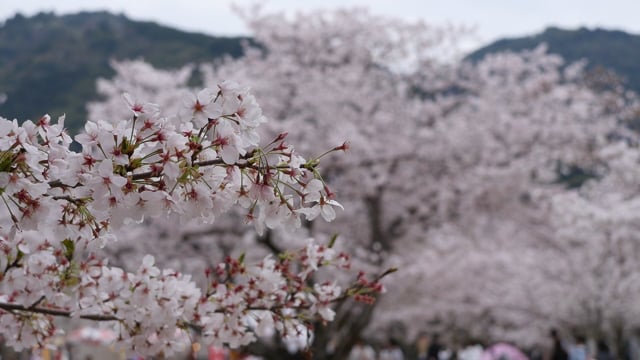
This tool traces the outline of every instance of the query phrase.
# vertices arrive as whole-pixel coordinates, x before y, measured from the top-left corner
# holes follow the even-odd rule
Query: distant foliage
[[[306,153],[320,153],[334,143],[349,139],[349,154],[323,166],[323,177],[331,188],[337,188],[346,211],[331,224],[315,223],[307,229],[317,239],[336,232],[350,239],[345,244],[354,255],[354,267],[368,267],[374,272],[397,266],[400,274],[386,284],[388,291],[373,308],[346,303],[337,307],[335,322],[315,329],[312,347],[315,358],[328,358],[327,344],[331,344],[334,358],[341,358],[353,344],[357,334],[381,336],[395,324],[404,323],[408,334],[426,329],[455,335],[461,343],[469,339],[508,340],[530,345],[551,326],[580,329],[593,336],[636,325],[635,318],[619,320],[622,313],[636,314],[640,308],[622,300],[640,297],[640,270],[619,249],[634,249],[637,198],[637,136],[620,124],[633,115],[635,98],[605,76],[595,76],[581,63],[569,64],[542,46],[524,52],[491,54],[476,62],[440,62],[433,55],[447,50],[455,33],[419,23],[409,24],[357,11],[303,13],[294,18],[268,15],[247,19],[261,48],[249,48],[242,57],[202,68],[204,84],[212,86],[217,79],[233,78],[249,85],[267,115],[276,120],[261,128],[272,136],[284,131]],[[120,93],[127,89],[168,109],[179,105],[168,94],[187,90],[187,68],[173,71],[159,70],[135,61],[114,64],[117,76],[98,85],[107,100],[89,105],[92,120],[123,118]],[[128,232],[132,245],[118,255],[176,243],[169,239],[182,239],[188,266],[211,259],[197,237],[215,239],[222,251],[234,252],[234,246],[249,244],[273,249],[284,243],[226,230],[238,227],[221,222],[217,228],[187,228],[164,237],[161,224]],[[597,259],[598,254],[613,253],[612,259]],[[169,259],[158,258],[158,262],[177,261],[172,251]],[[599,293],[606,281],[613,290]],[[150,241],[136,241],[143,232]],[[188,252],[187,243],[198,245]]]
[[[112,60],[142,58],[160,68],[178,67],[191,62],[209,61],[222,56],[238,56],[242,54],[241,38],[213,37],[201,34],[183,32],[149,22],[132,21],[121,15],[114,15],[106,12],[84,13],[58,16],[48,13],[41,13],[29,18],[18,14],[0,26],[0,94],[7,94],[7,101],[0,104],[0,113],[10,118],[38,118],[47,112],[55,117],[67,113],[67,126],[75,133],[86,121],[85,102],[97,99],[95,79],[99,77],[111,77],[114,73],[108,62]]]
[[[82,127],[86,118],[85,103],[96,100],[95,79],[99,77],[111,77],[115,74],[109,64],[112,59],[119,60],[141,58],[159,68],[176,68],[189,63],[208,62],[224,56],[239,57],[242,53],[241,41],[250,39],[216,37],[184,32],[148,22],[132,21],[123,16],[100,12],[91,13],[85,12],[72,15],[58,16],[48,13],[42,13],[28,18],[18,14],[0,26],[0,93],[8,96],[7,101],[0,104],[0,113],[8,117],[36,118],[47,112],[55,117],[67,113],[67,125],[73,133]],[[469,57],[477,60],[490,53],[508,50],[516,51],[533,48],[542,43],[548,43],[549,52],[559,54],[569,62],[585,59],[589,61],[590,66],[600,65],[613,70],[624,79],[627,86],[636,91],[640,90],[640,73],[636,59],[640,48],[640,37],[619,31],[581,29],[573,31],[550,28],[541,34],[523,38],[500,40],[473,53]]]
[[[614,71],[622,77],[626,86],[636,92],[640,91],[640,71],[637,60],[640,56],[640,36],[631,34],[621,31],[581,28],[577,30],[567,30],[551,27],[543,32],[532,36],[499,40],[470,54],[469,59],[478,60],[488,54],[506,51],[519,51],[534,48],[543,43],[547,44],[549,52],[559,54],[569,63],[582,60],[587,60],[590,69],[596,69],[601,66]]]

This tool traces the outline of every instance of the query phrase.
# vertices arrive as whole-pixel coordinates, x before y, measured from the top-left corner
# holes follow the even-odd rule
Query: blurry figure
[[[392,339],[388,340],[384,348],[380,352],[378,360],[405,360],[404,354],[398,343]]]
[[[624,360],[640,360],[640,328],[636,328],[631,331],[628,338],[625,343],[624,354]]]
[[[595,359],[598,360],[614,360],[614,357],[610,350],[610,349],[606,342],[602,339],[601,339],[597,341],[597,349]]]
[[[200,352],[201,348],[201,344],[197,342],[193,342],[191,345],[190,350],[188,357],[189,360],[197,360],[198,358],[198,353]]]
[[[471,345],[473,346],[468,346],[464,348],[458,352],[458,359],[461,360],[478,360],[482,357],[483,349],[481,345]]]
[[[426,332],[422,332],[418,334],[418,335],[414,343],[411,354],[410,359],[415,360],[427,360],[428,358],[429,342],[429,338]]]
[[[569,359],[569,355],[563,344],[558,332],[554,327],[550,331],[550,335],[552,340],[552,344],[550,350],[544,360],[565,360]]]
[[[442,344],[440,342],[440,337],[438,333],[434,333],[434,334],[428,347],[427,354],[427,360],[437,360],[439,359],[439,355],[443,348]]]
[[[575,338],[575,343],[569,347],[569,360],[585,360],[589,359],[587,346],[586,345],[586,337],[581,334],[577,334],[573,337]]]
[[[29,360],[42,360],[43,358],[41,350],[37,347],[33,346],[35,347],[32,347],[29,357]]]
[[[444,349],[439,352],[439,360],[457,360],[457,352],[448,348],[445,347]]]
[[[482,354],[479,360],[529,360],[527,356],[521,351],[516,347],[510,344],[504,343],[497,343],[487,348]]]
[[[525,353],[526,353],[530,360],[547,360],[546,358],[547,354],[551,354],[551,347],[548,352],[547,349],[543,349],[543,348],[539,343],[535,343],[530,347],[528,349]]]
[[[6,345],[5,340],[5,339],[1,334],[0,336],[0,359],[7,360],[22,359],[26,358],[23,355],[22,358],[20,353],[15,351],[12,347]]]
[[[349,354],[348,360],[376,360],[376,354],[372,347],[364,342],[361,338],[359,338]]]
[[[210,360],[225,360],[226,356],[224,349],[225,348],[219,347],[217,347],[213,345],[210,345],[207,349],[207,359]]]

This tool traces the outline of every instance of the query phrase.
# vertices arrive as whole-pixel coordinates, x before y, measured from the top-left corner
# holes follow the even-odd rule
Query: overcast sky
[[[364,6],[370,8],[373,13],[390,15],[407,19],[421,18],[433,24],[453,24],[475,26],[479,44],[484,44],[499,38],[534,34],[551,25],[567,28],[576,28],[582,26],[625,30],[634,33],[640,33],[640,22],[637,17],[640,12],[640,0],[272,0],[264,1],[266,10],[294,12],[300,10],[346,6]],[[247,34],[247,30],[231,9],[231,4],[250,5],[255,0],[181,0],[177,1],[159,0],[0,0],[0,22],[19,12],[25,15],[31,15],[41,11],[53,11],[59,14],[88,10],[106,10],[125,14],[135,20],[150,20],[181,29],[216,35],[232,35]]]

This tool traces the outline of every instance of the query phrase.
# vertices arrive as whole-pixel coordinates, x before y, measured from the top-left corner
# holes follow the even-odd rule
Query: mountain
[[[110,77],[114,74],[109,64],[110,60],[143,58],[159,68],[176,68],[188,63],[207,62],[225,55],[238,56],[242,55],[242,43],[251,39],[238,37],[215,37],[202,34],[184,32],[150,22],[133,21],[122,15],[116,15],[105,12],[85,12],[76,14],[60,16],[49,13],[41,13],[32,17],[17,15],[0,24],[0,115],[8,118],[37,119],[47,112],[54,117],[67,113],[67,127],[74,133],[83,126],[86,116],[85,103],[96,98],[95,82],[98,77]],[[630,89],[640,92],[640,36],[618,31],[595,29],[564,30],[556,28],[550,28],[534,36],[499,40],[470,54],[469,59],[476,60],[489,53],[508,50],[515,51],[532,48],[546,42],[550,52],[557,53],[570,62],[586,58],[592,67],[602,66],[613,70],[624,79]],[[4,93],[7,97],[3,103]]]
[[[565,30],[552,27],[539,34],[532,36],[499,40],[472,53],[467,57],[472,60],[479,60],[487,54],[505,51],[517,51],[534,48],[543,42],[547,44],[549,52],[559,54],[569,63],[584,59],[588,61],[588,66],[592,68],[600,66],[614,71],[617,75],[621,76],[626,87],[640,93],[640,35],[634,35],[622,31],[599,29],[580,28],[576,30]]]
[[[224,55],[239,56],[243,53],[241,43],[247,38],[229,37],[216,37],[180,31],[151,22],[133,21],[122,15],[115,15],[105,12],[84,12],[78,14],[59,16],[49,13],[41,13],[32,17],[17,15],[0,25],[0,97],[5,93],[6,101],[0,104],[0,115],[12,119],[37,119],[47,112],[54,117],[67,113],[67,126],[73,132],[82,126],[86,118],[85,103],[96,98],[95,82],[98,77],[112,77],[113,71],[109,65],[110,60],[143,58],[157,67],[164,68],[179,67],[188,63],[210,61]]]

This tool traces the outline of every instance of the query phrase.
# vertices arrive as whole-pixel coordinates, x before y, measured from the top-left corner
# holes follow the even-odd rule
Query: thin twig
[[[27,307],[19,304],[5,303],[0,303],[0,309],[8,311],[22,311],[34,313],[64,317],[72,317],[71,311],[56,309],[44,308],[35,306],[31,306]],[[91,314],[87,315],[79,315],[78,318],[96,321],[116,321],[121,320],[116,317],[111,315],[102,315]]]

